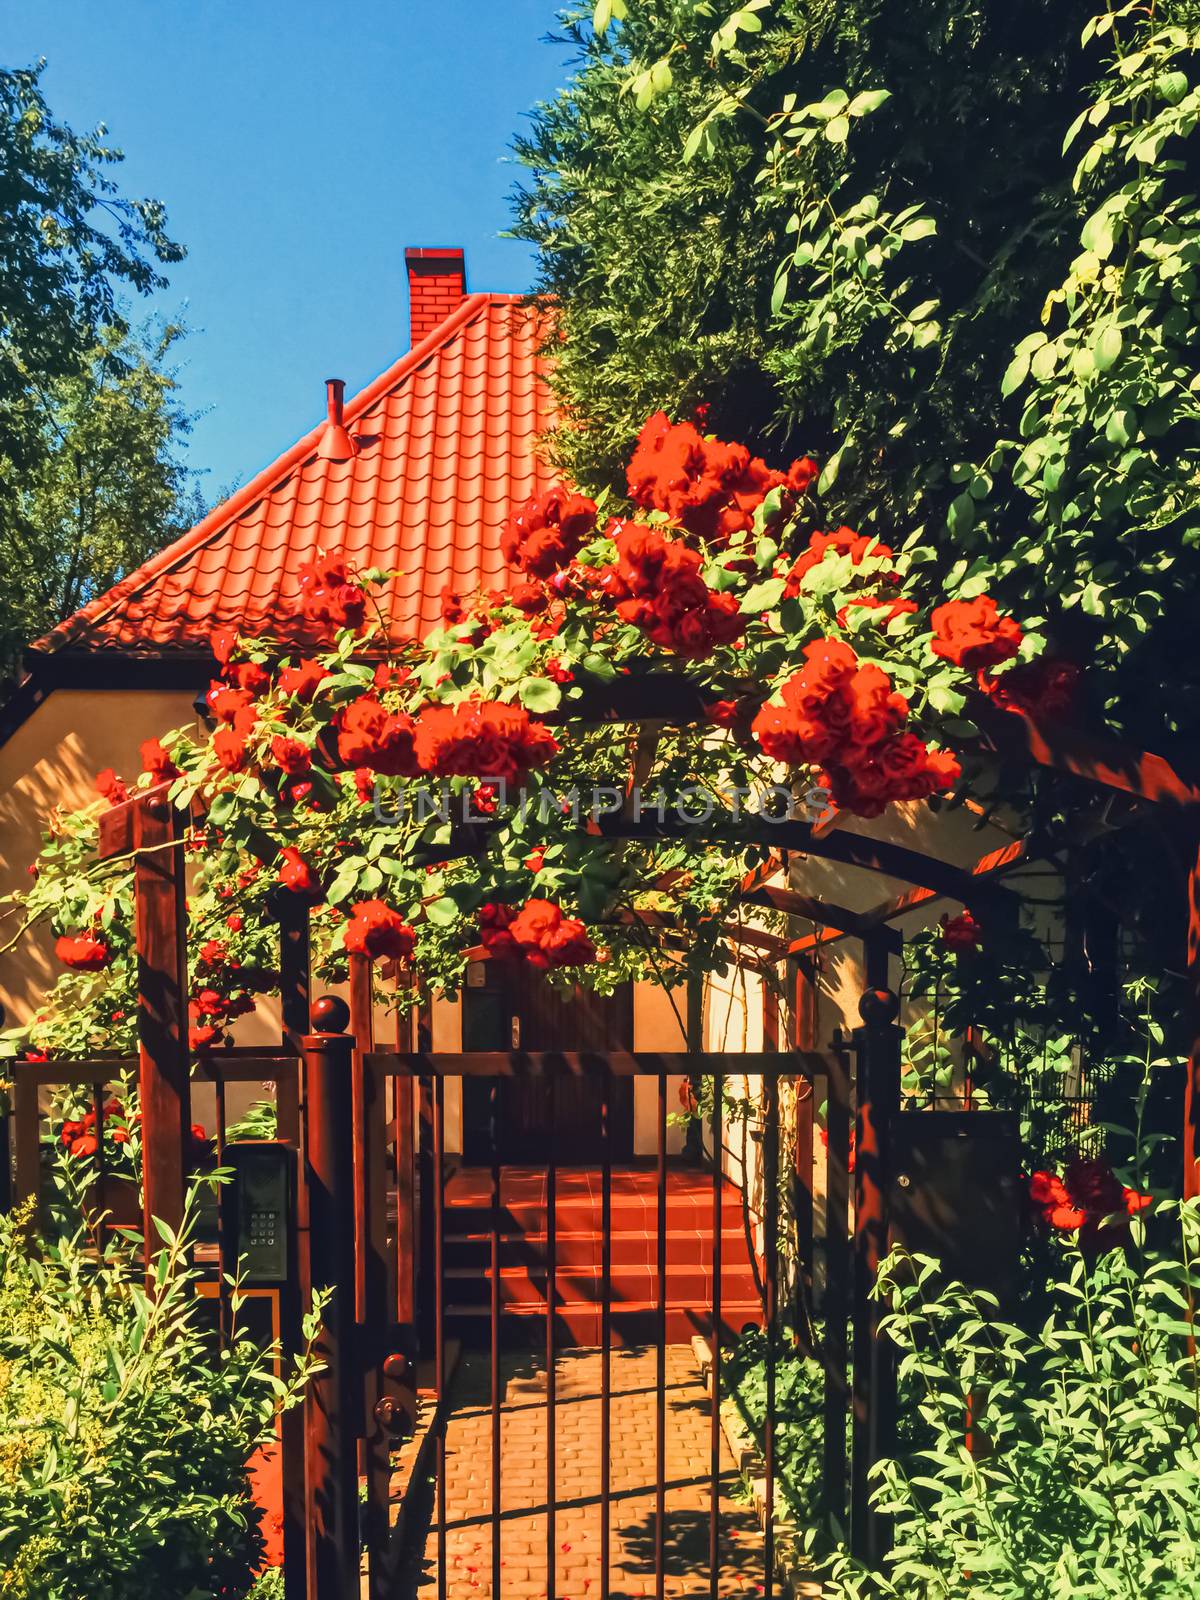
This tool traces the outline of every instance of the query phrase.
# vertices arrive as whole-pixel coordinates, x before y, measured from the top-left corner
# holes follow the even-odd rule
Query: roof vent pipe
[[[358,447],[352,439],[344,426],[344,380],[336,378],[326,379],[327,401],[327,422],[318,446],[317,455],[334,463],[349,460],[358,454]]]

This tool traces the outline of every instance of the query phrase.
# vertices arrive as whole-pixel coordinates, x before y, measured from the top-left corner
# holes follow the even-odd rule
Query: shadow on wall
[[[197,726],[190,694],[153,691],[55,691],[0,749],[0,897],[28,887],[28,866],[37,856],[49,816],[55,807],[73,811],[94,799],[95,773],[109,766],[131,781],[140,771],[139,746],[143,740],[162,735],[172,728]],[[0,1000],[6,1008],[9,1025],[29,1020],[60,971],[52,956],[53,936],[43,929],[23,938],[17,948],[0,955]],[[19,918],[6,908],[0,916],[0,946],[9,943],[19,927]]]

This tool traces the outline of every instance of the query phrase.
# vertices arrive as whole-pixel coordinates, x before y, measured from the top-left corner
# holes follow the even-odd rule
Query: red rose
[[[582,922],[565,916],[560,906],[548,900],[535,898],[528,900],[510,924],[507,931],[530,965],[540,969],[587,964],[596,960],[596,951]]]
[[[514,587],[510,596],[512,604],[530,618],[546,610],[549,600],[549,596],[545,587],[538,582],[522,582]]]
[[[983,670],[1017,656],[1023,637],[1022,630],[1013,618],[1000,615],[995,601],[986,595],[969,601],[951,601],[935,609],[932,615],[933,638],[930,646],[934,654],[973,671]]]
[[[982,933],[980,926],[969,910],[965,910],[953,919],[944,914],[940,919],[940,925],[942,940],[946,948],[957,954],[973,952],[979,947]]]
[[[416,718],[415,751],[420,770],[440,776],[462,776],[517,780],[535,768],[545,765],[557,754],[559,745],[544,725],[530,717],[523,707],[468,699],[455,707],[427,705]]]
[[[536,577],[546,578],[572,560],[595,527],[597,507],[593,501],[557,484],[541,495],[530,499],[521,510],[510,517],[501,535],[501,548],[506,562]]]
[[[272,758],[280,770],[291,776],[298,776],[310,771],[312,764],[312,752],[310,747],[302,741],[280,735],[272,737],[271,748]]]
[[[157,737],[141,742],[140,749],[140,757],[143,771],[151,775],[157,783],[171,780],[179,775],[179,770]]]
[[[111,953],[109,945],[103,937],[94,933],[85,932],[62,936],[55,941],[55,957],[64,965],[73,970],[89,972],[102,970],[111,962]]]
[[[113,806],[121,803],[128,799],[128,792],[123,781],[111,767],[98,773],[95,779],[95,791]]]
[[[366,695],[344,708],[339,721],[337,744],[339,758],[347,768],[366,767],[377,773],[395,776],[413,776],[418,769],[414,746],[414,722],[408,713],[389,713],[374,696]]]
[[[344,947],[350,952],[364,954],[373,959],[405,960],[412,954],[415,940],[414,930],[405,922],[396,911],[380,900],[367,900],[354,905],[343,932]]]
[[[245,770],[248,760],[248,754],[245,736],[233,728],[221,726],[213,736],[213,751],[219,765],[227,772],[233,774]]]
[[[278,871],[278,880],[286,889],[305,899],[319,900],[323,893],[319,878],[310,865],[295,847],[286,847],[280,851],[280,865]]]
[[[349,566],[343,557],[319,551],[314,561],[300,565],[299,576],[302,612],[311,620],[326,627],[358,629],[363,625],[366,609],[366,597],[360,588],[351,582]]]
[[[219,682],[214,682],[206,693],[205,700],[211,715],[219,722],[246,732],[252,726],[257,714],[253,695],[245,689],[235,688]]]
[[[312,701],[321,683],[332,674],[318,661],[305,658],[295,665],[282,668],[278,676],[278,687],[286,694],[295,697],[305,704]]]
[[[210,636],[210,645],[215,659],[222,665],[226,665],[238,646],[238,637],[236,629],[230,628],[224,628],[216,631]]]
[[[879,628],[884,628],[897,616],[916,613],[919,609],[915,602],[902,597],[887,600],[872,596],[862,595],[849,600],[837,613],[838,626],[846,628],[849,612],[853,609],[869,609],[879,613],[875,620]]]
[[[232,913],[225,918],[226,925],[232,932],[241,932],[244,925],[243,917],[240,914]]]
[[[270,673],[258,663],[246,662],[231,666],[227,666],[224,674],[227,680],[237,687],[253,695],[259,695],[270,686]]]
[[[353,776],[356,796],[360,805],[370,804],[373,800],[375,793],[375,775],[369,767],[359,767],[354,770]]]
[[[491,957],[499,960],[519,954],[518,947],[509,930],[510,926],[516,915],[515,908],[503,905],[487,903],[480,907],[478,915],[481,942]]]

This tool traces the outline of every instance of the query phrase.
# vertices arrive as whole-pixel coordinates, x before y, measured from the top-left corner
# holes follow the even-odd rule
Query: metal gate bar
[[[547,1600],[555,1600],[557,1567],[556,1518],[556,1371],[555,1326],[557,1278],[556,1263],[557,1244],[556,1231],[557,1185],[554,1112],[556,1080],[549,1081],[550,1111],[547,1150],[548,1163],[546,1185],[546,1369],[547,1387],[546,1410],[546,1479],[547,1483],[546,1546]]]
[[[490,1382],[491,1428],[491,1544],[493,1595],[500,1594],[500,1573],[502,1566],[501,1471],[502,1466],[501,1427],[502,1382],[500,1340],[500,1273],[502,1202],[502,1177],[499,1154],[500,1081],[496,1079],[491,1083],[489,1100],[491,1169],[490,1208]],[[439,1281],[442,1274],[442,1256],[439,1248],[437,1259]]]
[[[724,1177],[722,1160],[724,1075],[716,1074],[713,1078],[713,1102],[711,1116],[711,1133],[713,1156],[712,1185],[712,1286],[710,1448],[710,1523],[709,1536],[710,1600],[719,1600],[720,1576],[720,1521],[721,1443],[722,1433],[720,1415],[721,1392],[720,1375],[722,1325],[722,1269],[723,1193]]]
[[[607,1072],[601,1075],[602,1161],[601,1343],[600,1508],[600,1537],[601,1541],[600,1592],[602,1597],[609,1596],[611,1583],[611,1247],[612,1170],[611,1149],[611,1078]]]
[[[445,1315],[443,1274],[441,1269],[444,1247],[444,1078],[439,1075],[434,1082],[433,1138],[434,1154],[433,1211],[435,1247],[438,1269],[435,1275],[435,1379],[437,1414],[437,1474],[436,1499],[438,1590],[439,1600],[446,1600],[447,1590],[446,1555],[446,1429],[448,1409],[445,1363]]]
[[[845,1317],[848,1273],[846,1160],[849,1142],[849,1073],[844,1052],[772,1051],[750,1053],[694,1052],[658,1055],[621,1052],[372,1053],[366,1065],[408,1084],[419,1078],[432,1083],[433,1158],[432,1193],[435,1364],[438,1406],[436,1524],[439,1600],[447,1600],[449,1519],[446,1432],[450,1410],[447,1355],[445,1079],[479,1076],[490,1080],[491,1162],[489,1206],[492,1592],[495,1600],[503,1594],[501,1489],[504,1388],[501,1357],[503,1252],[505,1213],[499,1146],[502,1079],[526,1075],[544,1078],[552,1092],[560,1076],[600,1073],[601,1102],[600,1403],[599,1517],[600,1521],[599,1600],[608,1600],[612,1583],[612,1406],[613,1268],[612,1075],[656,1079],[655,1292],[652,1303],[655,1375],[654,1594],[665,1598],[667,1574],[667,1362],[669,1243],[667,1140],[669,1077],[712,1077],[711,1295],[712,1366],[709,1426],[709,1589],[712,1600],[719,1600],[722,1574],[721,1536],[722,1449],[720,1356],[723,1343],[723,1101],[727,1069],[761,1079],[761,1246],[767,1389],[763,1444],[766,1481],[763,1593],[767,1600],[776,1592],[774,1535],[779,1285],[779,1077],[828,1077],[830,1168],[826,1357],[825,1452],[823,1471],[827,1490],[844,1484],[847,1405]],[[557,1318],[559,1306],[558,1154],[551,1136],[545,1166],[546,1595],[555,1600],[558,1561],[557,1476]],[[526,1194],[513,1194],[517,1206],[529,1203]]]

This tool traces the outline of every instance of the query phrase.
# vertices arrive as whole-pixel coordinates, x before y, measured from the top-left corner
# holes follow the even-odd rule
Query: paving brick
[[[454,1600],[626,1600],[655,1594],[655,1350],[638,1346],[612,1355],[611,1452],[611,1585],[608,1597],[600,1593],[600,1352],[566,1349],[556,1364],[555,1584],[552,1592],[546,1582],[547,1484],[544,1366],[530,1354],[505,1354],[502,1365],[501,1580],[498,1594],[492,1594],[491,1417],[488,1356],[479,1352],[465,1354],[456,1376],[447,1431],[446,1595]],[[666,1354],[666,1594],[675,1600],[709,1596],[710,1410],[690,1346],[670,1346]],[[762,1592],[762,1538],[752,1508],[735,1495],[739,1482],[722,1434],[719,1594],[751,1600]],[[437,1530],[430,1521],[421,1550],[414,1550],[397,1593],[404,1600],[437,1600]]]

